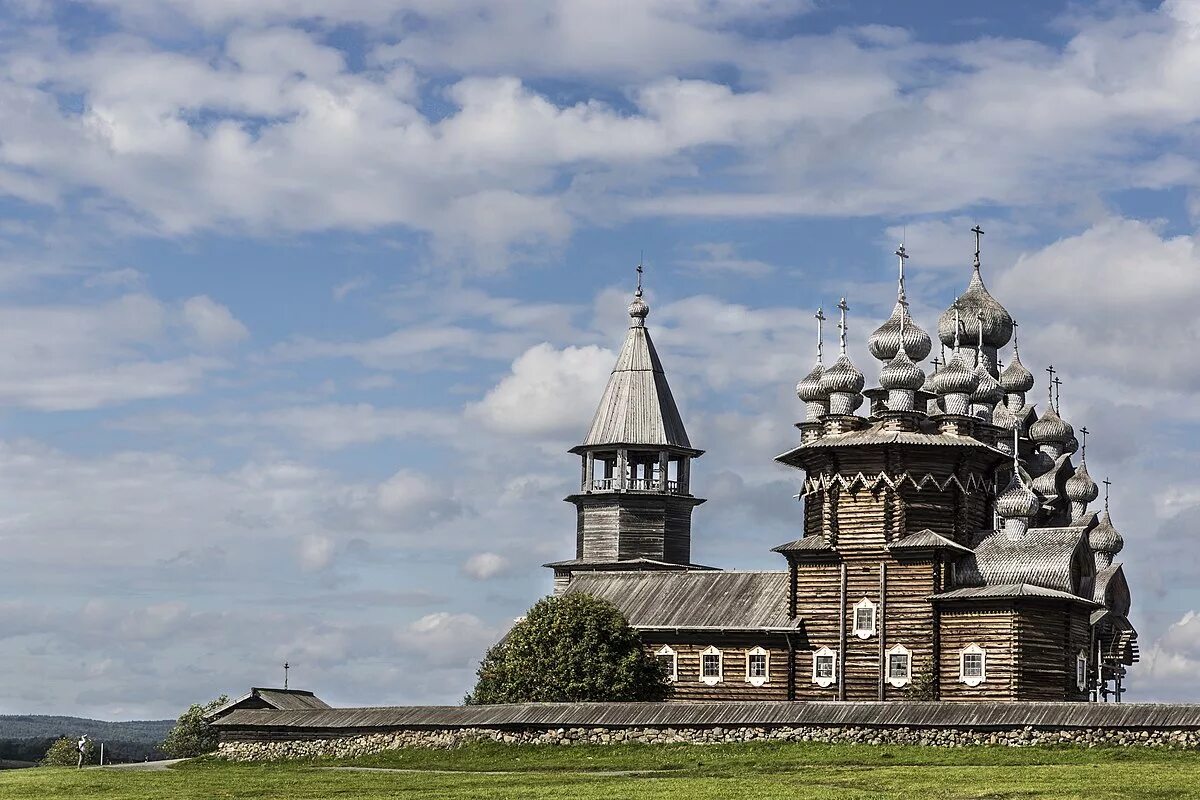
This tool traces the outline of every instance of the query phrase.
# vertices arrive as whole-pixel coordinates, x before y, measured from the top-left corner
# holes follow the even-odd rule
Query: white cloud
[[[477,580],[487,580],[502,574],[511,567],[509,560],[500,554],[489,552],[472,554],[463,565],[463,571],[469,576]]]
[[[333,562],[335,543],[328,537],[317,535],[310,535],[303,538],[300,542],[298,552],[300,563],[305,570],[313,571],[327,568]]]
[[[511,371],[477,403],[467,407],[467,418],[499,433],[542,437],[568,434],[583,435],[594,408],[590,403],[599,401],[616,357],[612,351],[595,346],[556,348],[546,342],[530,348],[513,362]]]
[[[245,325],[236,318],[228,308],[206,296],[201,295],[192,297],[185,301],[182,307],[183,321],[195,342],[204,348],[221,348],[245,339],[250,334]]]

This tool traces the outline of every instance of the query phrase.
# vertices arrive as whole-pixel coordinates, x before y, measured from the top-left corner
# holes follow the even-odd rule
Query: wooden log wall
[[[598,493],[579,500],[577,520],[577,557],[602,561],[645,558],[681,563],[690,563],[691,515],[697,500],[689,497],[651,493],[631,493]]]
[[[1015,678],[1013,660],[1014,627],[1016,614],[1010,603],[943,604],[940,616],[940,699],[946,701],[1002,701],[1015,699],[1014,691]],[[986,650],[985,681],[978,686],[972,687],[960,681],[960,651],[973,643]]]
[[[690,701],[788,701],[789,678],[788,673],[789,651],[785,640],[777,635],[680,633],[676,635],[643,633],[647,653],[653,656],[665,644],[676,650],[678,678],[674,685],[671,700]],[[701,652],[711,646],[722,650],[723,677],[720,683],[710,686],[700,681]],[[768,651],[768,681],[761,686],[756,686],[746,681],[747,663],[747,652],[759,646]]]
[[[1081,650],[1093,661],[1094,657],[1090,652],[1090,635],[1085,609],[1077,605],[1053,604],[1025,601],[1017,606],[1015,639],[1014,646],[1018,665],[1016,694],[1023,700],[1041,700],[1054,701],[1087,699],[1087,689],[1079,690],[1076,677],[1076,657]]]

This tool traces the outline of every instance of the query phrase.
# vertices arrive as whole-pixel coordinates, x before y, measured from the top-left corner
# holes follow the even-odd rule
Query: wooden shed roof
[[[633,627],[645,630],[793,630],[800,625],[800,619],[788,615],[788,572],[695,571],[691,572],[624,573],[597,573],[577,574],[566,593],[585,593],[608,600],[619,608]]]
[[[375,728],[507,727],[664,727],[802,725],[868,725],[890,727],[960,727],[990,730],[1025,728],[1082,728],[1097,727],[1137,729],[1155,728],[1200,729],[1200,705],[1157,705],[1153,704],[996,702],[992,703],[938,702],[746,702],[593,703],[396,707],[287,711],[240,709],[213,724],[224,730],[367,730]]]

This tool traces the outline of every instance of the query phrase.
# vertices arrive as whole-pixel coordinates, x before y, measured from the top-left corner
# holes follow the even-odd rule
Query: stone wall
[[[1063,728],[1035,728],[1030,726],[1002,730],[958,727],[888,727],[780,726],[632,728],[595,727],[499,729],[495,728],[457,728],[401,729],[323,736],[312,731],[302,736],[257,737],[252,733],[223,737],[217,754],[231,760],[252,761],[330,757],[353,757],[406,747],[450,749],[478,741],[493,741],[514,744],[552,744],[673,743],[706,744],[775,741],[937,746],[952,747],[979,745],[1029,746],[1044,745],[1111,746],[1135,745],[1179,749],[1200,749],[1200,729]]]

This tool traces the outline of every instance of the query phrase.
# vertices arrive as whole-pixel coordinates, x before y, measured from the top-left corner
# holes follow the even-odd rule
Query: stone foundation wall
[[[1200,729],[1036,729],[1032,727],[1004,730],[933,727],[888,727],[774,726],[770,727],[624,728],[533,728],[514,730],[487,728],[404,729],[322,737],[312,732],[296,738],[255,738],[253,733],[222,737],[218,755],[235,761],[253,761],[361,756],[399,748],[453,748],[481,740],[521,745],[530,744],[557,745],[631,743],[657,744],[666,743],[704,744],[777,741],[954,747],[981,745],[1027,746],[1044,745],[1109,746],[1133,745],[1179,749],[1200,749]]]

